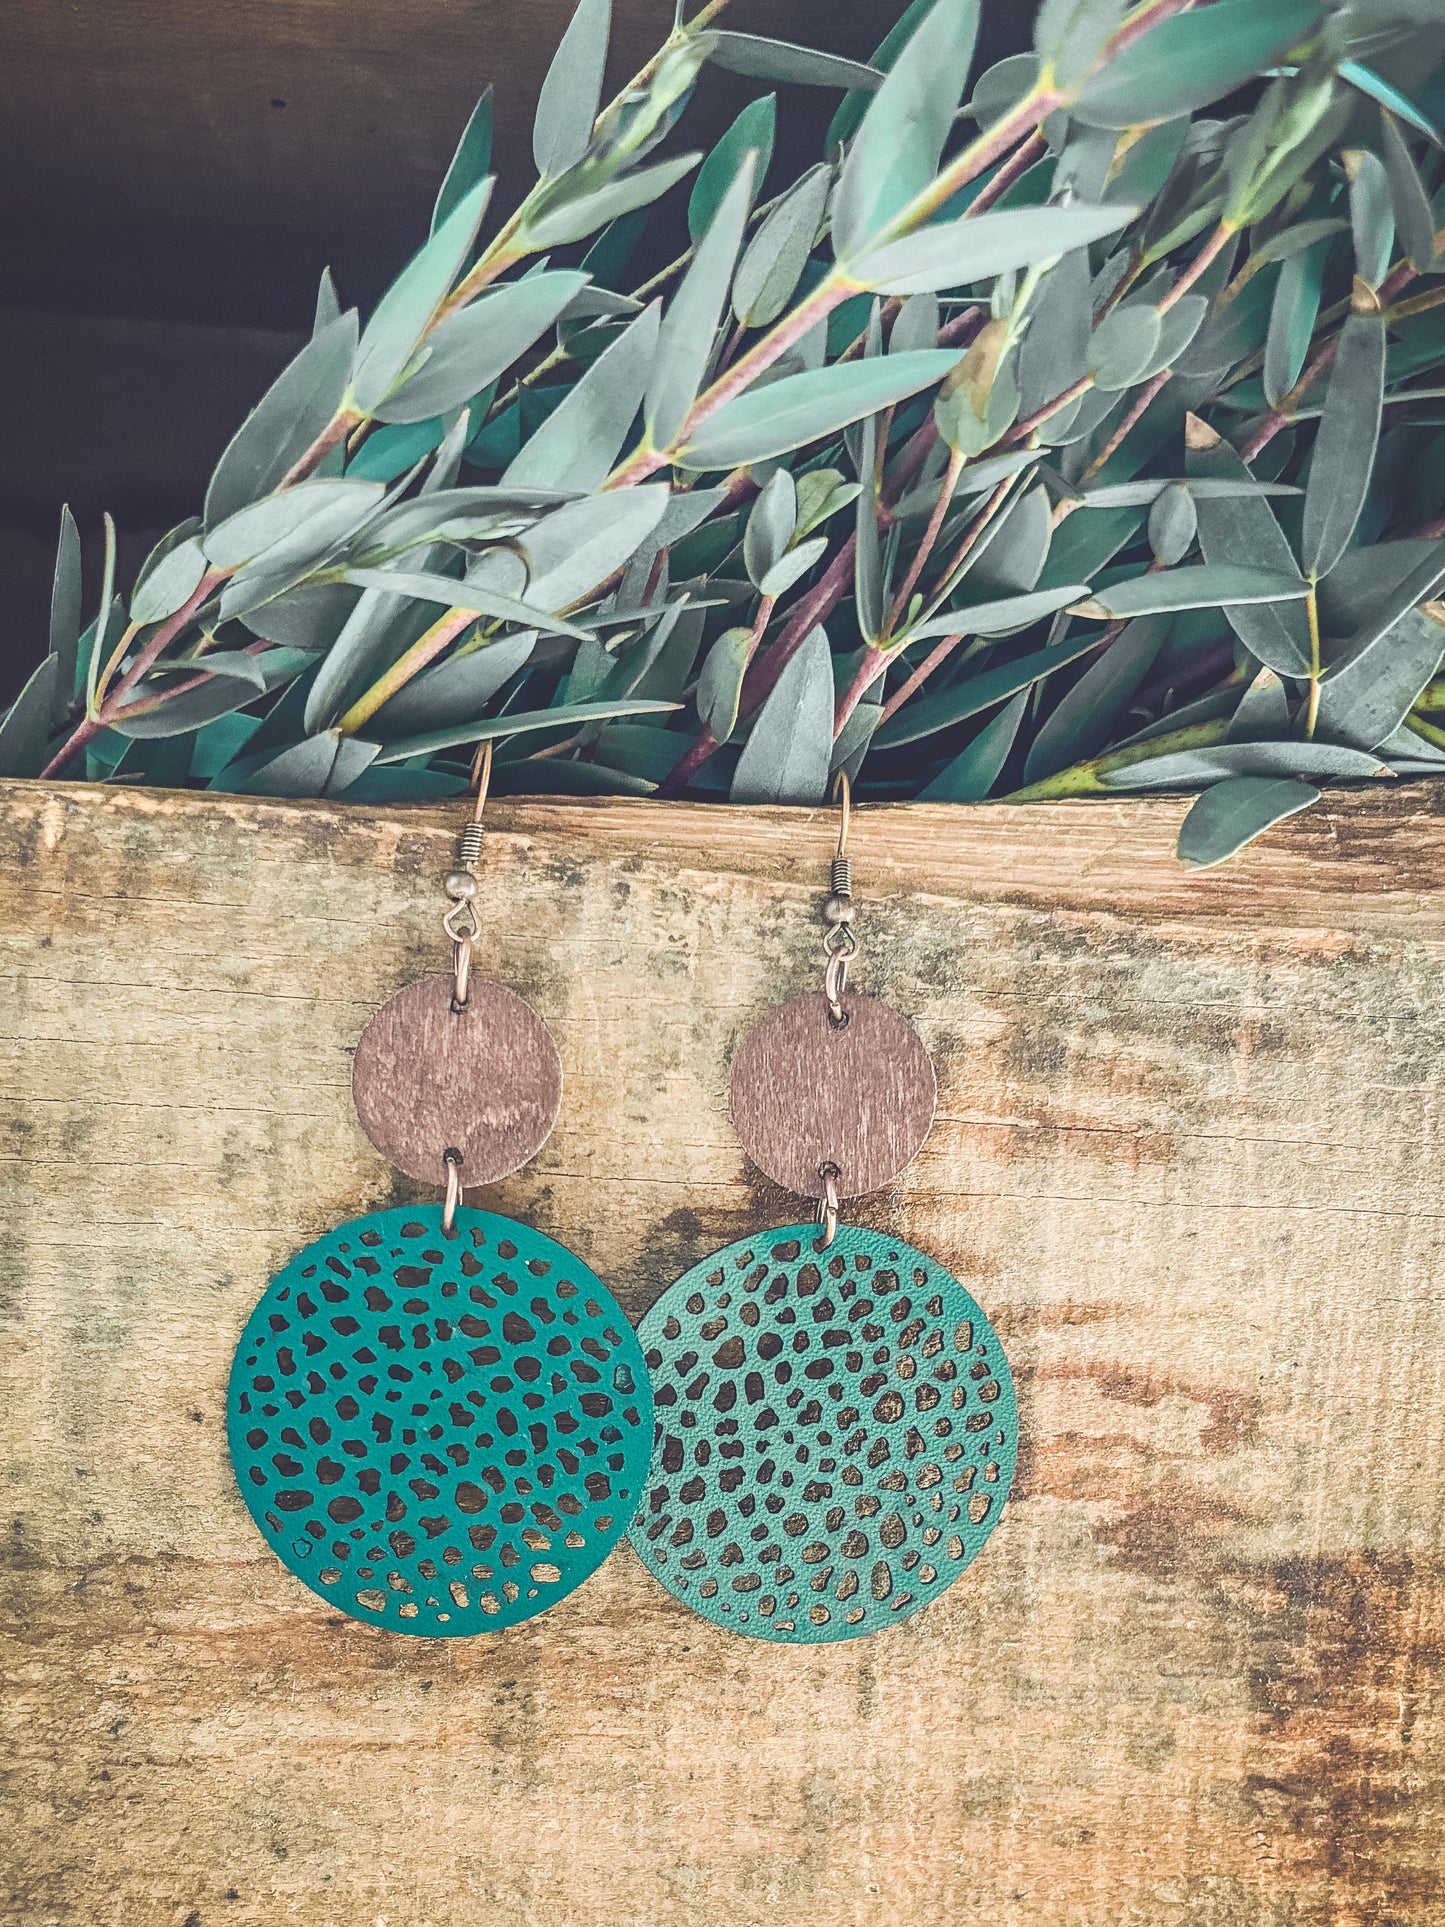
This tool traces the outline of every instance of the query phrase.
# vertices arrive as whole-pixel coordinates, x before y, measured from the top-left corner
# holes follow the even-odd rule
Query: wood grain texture
[[[305,1926],[854,1927],[919,1920],[1058,1927],[1353,1927],[1440,1922],[1445,1828],[1445,1296],[1440,1292],[1445,805],[1435,789],[1331,797],[1218,872],[1186,873],[1169,854],[1179,802],[860,811],[852,840],[864,954],[857,983],[913,1015],[940,1071],[937,1125],[899,1185],[858,1212],[948,1263],[995,1319],[1016,1375],[1024,1453],[1005,1520],[965,1579],[919,1618],[858,1644],[804,1651],[739,1641],[686,1612],[622,1549],[576,1594],[530,1626],[453,1646],[388,1637],[327,1613],[261,1547],[229,1477],[220,1422],[231,1346],[266,1277],[303,1242],[359,1210],[419,1195],[376,1157],[351,1114],[348,1059],[369,1013],[399,985],[437,966],[436,886],[449,865],[455,815],[14,783],[0,787],[7,1256],[0,1412],[10,1501],[3,1918],[33,1927],[298,1922]],[[476,1201],[529,1218],[596,1267],[633,1317],[710,1248],[792,1214],[783,1194],[750,1177],[726,1119],[727,1066],[742,1034],[777,997],[811,984],[832,824],[826,814],[530,801],[490,808],[479,963],[533,1001],[560,1045],[568,1094],[557,1130],[531,1167]]]
[[[929,1056],[910,1021],[881,999],[846,993],[840,998],[844,1019],[835,1026],[827,997],[820,991],[790,997],[765,1012],[743,1038],[731,1068],[729,1113],[743,1153],[773,1182],[803,1197],[819,1199],[824,1196],[823,1169],[832,1165],[839,1196],[855,1199],[888,1185],[912,1160],[927,1137],[936,1107],[936,1079]]]
[[[353,1099],[362,1128],[384,1157],[423,1184],[444,1184],[446,1152],[459,1151],[461,1180],[465,1190],[509,1176],[536,1154],[554,1128],[562,1096],[561,1066],[555,1044],[535,1011],[508,986],[473,977],[465,1009],[453,1009],[456,978],[431,975],[401,987],[367,1022],[353,1057]]]

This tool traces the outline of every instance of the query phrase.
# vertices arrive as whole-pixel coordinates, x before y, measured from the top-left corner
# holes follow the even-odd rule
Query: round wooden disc
[[[437,1186],[446,1183],[444,1153],[451,1147],[462,1153],[461,1182],[465,1188],[498,1180],[528,1162],[550,1135],[561,1104],[561,1062],[549,1031],[528,1003],[503,985],[472,979],[467,1008],[452,1012],[453,977],[433,976],[408,984],[375,1013],[360,1038],[353,1064],[353,1096],[360,1123],[377,1149],[409,1176]]]
[[[837,1165],[839,1196],[858,1197],[882,1187],[908,1165],[922,1145],[932,1124],[937,1084],[928,1054],[912,1024],[896,1010],[872,997],[845,993],[841,1001],[849,1021],[842,1028],[832,1025],[826,996],[816,992],[792,998],[770,1011],[745,1038],[734,1062],[730,1103],[733,1125],[747,1155],[765,1174],[795,1193],[816,1199],[823,1195],[820,1165]]]

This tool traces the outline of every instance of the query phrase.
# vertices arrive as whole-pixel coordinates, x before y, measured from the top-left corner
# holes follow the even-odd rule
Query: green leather
[[[698,1263],[662,1295],[638,1328],[655,1397],[654,1446],[645,1495],[628,1534],[647,1566],[676,1597],[718,1625],[752,1637],[810,1643],[856,1637],[899,1622],[926,1607],[963,1573],[998,1523],[1014,1472],[1018,1425],[1012,1380],[1002,1346],[980,1307],[957,1280],[917,1249],[879,1232],[843,1225],[825,1252],[817,1225],[806,1222],[738,1241]]]
[[[239,1487],[258,1529],[283,1563],[330,1606],[393,1631],[448,1637],[498,1630],[542,1612],[589,1577],[622,1535],[641,1489],[650,1447],[651,1394],[637,1339],[613,1298],[591,1271],[555,1241],[519,1223],[483,1211],[458,1210],[454,1239],[442,1235],[439,1205],[383,1211],[346,1223],[302,1251],[273,1279],[247,1322],[232,1365],[227,1432]]]

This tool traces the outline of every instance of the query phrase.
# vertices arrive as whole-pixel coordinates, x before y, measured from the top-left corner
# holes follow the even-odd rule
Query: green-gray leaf
[[[587,632],[560,617],[543,614],[538,608],[486,587],[465,583],[454,577],[395,569],[348,569],[345,580],[357,586],[438,604],[451,610],[535,627],[576,640],[585,639]]]
[[[917,741],[991,708],[1003,700],[1029,687],[1099,646],[1098,635],[1079,634],[1062,643],[980,673],[936,695],[920,698],[902,707],[879,730],[873,741],[878,749],[891,748]]]
[[[697,681],[696,700],[699,719],[718,743],[727,743],[736,725],[743,678],[751,658],[753,643],[752,631],[744,626],[724,630],[712,645]]]
[[[77,524],[67,504],[62,508],[50,606],[49,651],[60,663],[55,692],[57,721],[69,704],[74,690],[79,638],[83,622],[83,592],[81,546]]]
[[[199,540],[193,536],[169,552],[136,588],[132,597],[131,620],[139,625],[161,622],[183,606],[199,585],[206,571],[206,560]]]
[[[217,568],[234,569],[264,555],[269,569],[272,550],[289,557],[295,539],[330,537],[332,526],[352,515],[359,516],[383,497],[383,484],[321,479],[302,483],[282,493],[266,497],[230,516],[201,538],[205,559]]]
[[[1382,109],[1381,119],[1385,166],[1388,178],[1395,221],[1407,255],[1417,272],[1430,273],[1435,259],[1435,224],[1430,201],[1405,141],[1393,116]]]
[[[37,776],[46,763],[53,717],[70,692],[62,686],[62,663],[58,655],[49,654],[33,672],[0,723],[0,777],[24,778]]]
[[[1408,609],[1380,636],[1340,666],[1331,669],[1321,681],[1318,720],[1319,731],[1369,749],[1378,749],[1403,722],[1420,694],[1436,674],[1445,651],[1445,629],[1421,609]]]
[[[535,711],[521,711],[436,730],[386,745],[376,761],[385,766],[461,746],[543,730],[566,729],[611,717],[672,713],[680,706],[675,703],[633,698],[612,702],[588,702]]]
[[[1174,483],[1160,493],[1151,508],[1148,526],[1150,542],[1157,562],[1164,568],[1171,568],[1182,562],[1196,539],[1198,523],[1196,505],[1186,483]]]
[[[350,390],[356,409],[367,415],[391,391],[408,365],[427,326],[468,259],[490,195],[492,182],[489,177],[470,190],[383,296],[360,338]]]
[[[1162,318],[1154,307],[1146,303],[1126,304],[1114,308],[1094,331],[1089,348],[1088,365],[1098,389],[1105,391],[1121,391],[1139,380],[1150,365],[1160,342]]]
[[[439,191],[432,218],[431,233],[435,234],[468,193],[486,178],[490,168],[493,139],[493,89],[488,85],[469,118]]]
[[[919,792],[919,801],[947,803],[976,803],[987,799],[1007,760],[1029,702],[1029,693],[1026,689],[1019,692],[979,733],[965,749]]]
[[[749,149],[704,238],[696,245],[691,263],[663,317],[644,409],[648,439],[654,448],[668,449],[680,432],[706,375],[751,203],[755,157]]]
[[[1167,753],[1110,770],[1101,767],[1099,777],[1106,787],[1119,790],[1184,789],[1214,782],[1227,775],[1366,778],[1388,773],[1378,756],[1348,747],[1309,741],[1265,743],[1242,743]]]
[[[834,201],[833,228],[835,250],[841,260],[858,255],[934,177],[967,81],[979,22],[979,0],[939,0],[905,44],[870,105],[851,144]]]
[[[1117,619],[1184,610],[1219,607],[1227,610],[1240,605],[1269,604],[1304,599],[1309,594],[1308,585],[1298,577],[1230,564],[1210,564],[1155,572],[1097,589],[1077,613]]]
[[[1372,478],[1382,416],[1387,323],[1380,314],[1351,314],[1344,324],[1313,451],[1304,508],[1302,555],[1304,569],[1314,578],[1328,575],[1348,546],[1364,506]]]
[[[534,273],[487,294],[443,322],[430,337],[419,366],[371,410],[377,420],[409,424],[447,413],[493,382],[552,325],[577,292],[586,285],[586,277],[576,270]]]
[[[776,95],[769,94],[747,104],[708,154],[697,174],[689,200],[687,215],[689,235],[695,244],[710,226],[749,149],[757,153],[754,190],[760,190],[771,162],[776,132]]]
[[[1025,764],[1024,781],[1030,784],[1098,754],[1107,746],[1136,691],[1153,664],[1167,633],[1167,625],[1147,619],[1130,623],[1067,692],[1036,733]]]
[[[571,20],[559,44],[540,91],[533,126],[533,157],[539,176],[555,177],[580,160],[587,151],[600,104],[610,25],[610,0],[579,0]]]
[[[1267,501],[1261,496],[1197,497],[1200,543],[1207,564],[1231,568],[1239,566],[1280,576],[1297,575],[1295,556]],[[1233,630],[1260,661],[1283,676],[1309,675],[1311,658],[1307,617],[1302,600],[1283,603],[1234,603],[1225,610]],[[1254,482],[1251,472],[1231,445],[1221,440],[1211,448],[1187,448],[1186,469],[1190,479]]]
[[[1219,0],[1217,5],[1163,20],[1090,77],[1070,112],[1086,124],[1120,129],[1175,118],[1202,108],[1251,80],[1317,24],[1321,10],[1318,0],[1271,0],[1263,7],[1254,0]]]
[[[1381,160],[1369,150],[1347,150],[1344,159],[1349,182],[1350,211],[1357,271],[1372,287],[1378,287],[1387,273],[1393,249],[1395,225],[1389,178]]]
[[[876,68],[789,42],[729,31],[711,32],[709,58],[714,65],[748,77],[780,82],[855,90],[876,91],[884,77]]]
[[[562,246],[580,240],[618,218],[657,199],[695,167],[700,157],[694,151],[635,171],[556,204],[525,227],[525,244],[537,250]]]
[[[588,369],[575,387],[522,447],[503,477],[503,485],[591,490],[606,478],[621,451],[640,405],[655,362],[661,315],[661,302],[652,301]]]
[[[797,490],[791,474],[785,469],[778,469],[760,491],[749,514],[744,533],[744,563],[755,586],[760,587],[763,579],[785,553],[792,539],[797,519]]]
[[[848,279],[860,288],[898,295],[955,287],[984,280],[1071,252],[1123,227],[1135,216],[1133,208],[1073,206],[1007,209],[938,224],[864,252],[843,262]]]
[[[832,177],[830,167],[820,164],[805,175],[777,201],[761,224],[739,262],[732,290],[732,311],[747,327],[766,327],[776,320],[792,297],[806,265],[824,215]]]
[[[1020,496],[993,523],[974,552],[966,571],[971,590],[988,589],[1021,595],[1035,591],[1047,561],[1052,537],[1051,509],[1046,489],[1041,485]]]
[[[1086,585],[1073,583],[989,602],[970,605],[936,614],[908,629],[907,641],[912,642],[942,635],[998,636],[1017,631],[1057,612],[1078,599]],[[1084,641],[1084,648],[1097,646],[1098,636],[1094,634]]]
[[[789,452],[941,381],[960,360],[959,350],[929,350],[840,364],[799,374],[738,396],[702,423],[676,459],[679,465],[691,469],[729,468]]]
[[[1281,269],[1272,301],[1263,372],[1264,393],[1271,406],[1278,406],[1299,378],[1309,349],[1319,309],[1329,245],[1327,240],[1288,257]]]
[[[528,662],[537,641],[536,629],[502,634],[480,648],[471,649],[418,675],[400,689],[372,718],[371,727],[383,738],[463,724],[478,716],[488,700]]]
[[[784,669],[757,716],[734,773],[729,800],[742,804],[818,804],[826,794],[833,741],[834,685],[831,654],[824,629],[812,628]]]
[[[1320,792],[1310,784],[1295,779],[1237,775],[1212,785],[1198,798],[1186,816],[1178,834],[1177,853],[1181,860],[1194,866],[1208,866],[1224,860],[1278,822],[1302,811],[1319,800]]]
[[[532,527],[522,539],[533,572],[525,596],[530,621],[537,621],[536,610],[561,610],[576,604],[624,564],[657,526],[667,509],[670,493],[665,485],[656,484],[596,495],[561,508]]]
[[[232,438],[212,475],[205,498],[205,521],[210,528],[271,491],[329,423],[343,403],[357,350],[358,326],[355,311],[349,311],[321,330],[281,373]]]

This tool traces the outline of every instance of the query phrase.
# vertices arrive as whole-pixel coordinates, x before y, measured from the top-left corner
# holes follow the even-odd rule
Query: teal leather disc
[[[517,1222],[478,1210],[459,1209],[453,1239],[442,1235],[440,1205],[393,1209],[352,1220],[301,1251],[271,1282],[248,1320],[233,1362],[228,1395],[228,1440],[239,1488],[258,1528],[282,1562],[321,1598],[356,1618],[400,1632],[446,1638],[496,1630],[542,1613],[591,1575],[622,1535],[642,1489],[651,1443],[651,1394],[637,1339],[615,1300],[590,1270],[555,1241]]]
[[[910,1617],[935,1599],[970,1565],[999,1521],[1015,1467],[1018,1426],[1013,1384],[1002,1346],[982,1310],[959,1282],[923,1252],[879,1232],[843,1225],[826,1251],[815,1223],[775,1229],[713,1253],[679,1279],[648,1312],[638,1330],[654,1392],[654,1445],[646,1492],[628,1533],[644,1562],[672,1593],[712,1622],[752,1637],[809,1644],[857,1637]]]

